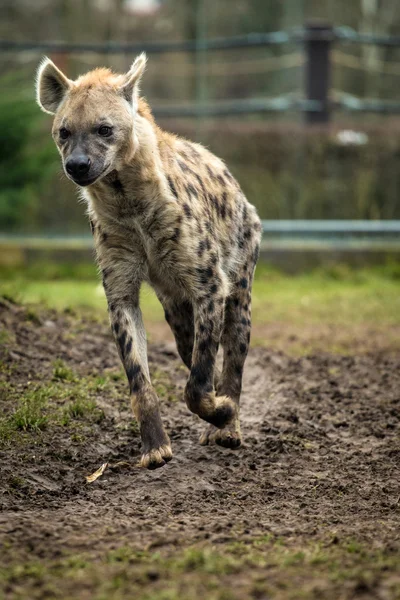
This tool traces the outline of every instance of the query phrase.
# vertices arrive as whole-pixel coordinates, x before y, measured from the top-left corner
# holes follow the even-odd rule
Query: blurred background
[[[263,259],[270,266],[295,273],[316,267],[330,273],[329,278],[355,280],[352,268],[379,265],[392,280],[399,277],[400,225],[400,94],[400,4],[395,0],[139,0],[9,0],[2,0],[0,7],[0,259],[3,293],[17,293],[21,299],[50,301],[54,288],[35,290],[31,280],[93,277],[90,234],[83,204],[78,203],[76,190],[63,174],[51,135],[51,117],[40,112],[34,100],[34,74],[43,55],[48,55],[71,78],[101,64],[122,72],[128,68],[136,54],[145,49],[150,59],[142,88],[161,126],[201,142],[225,160],[264,221]],[[72,291],[57,292],[54,303],[63,307],[72,300],[86,303],[89,291],[79,292],[77,283]],[[397,288],[383,312],[392,311]],[[304,310],[308,310],[311,295],[306,296]],[[310,291],[317,288],[314,280],[309,280]]]

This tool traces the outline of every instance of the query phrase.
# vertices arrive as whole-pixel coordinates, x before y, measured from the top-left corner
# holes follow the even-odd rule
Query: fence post
[[[305,120],[307,124],[325,124],[329,123],[330,117],[329,94],[330,82],[330,73],[331,69],[330,56],[331,45],[334,37],[332,26],[328,24],[319,22],[310,22],[305,25],[305,46],[306,60],[305,83],[305,94],[307,100],[317,101],[320,106],[320,111],[305,111]]]

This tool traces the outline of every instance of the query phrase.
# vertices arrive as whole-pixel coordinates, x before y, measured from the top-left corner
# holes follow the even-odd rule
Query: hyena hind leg
[[[234,449],[239,448],[242,442],[239,414],[239,407],[242,384],[242,379],[244,364],[247,356],[250,339],[251,321],[251,294],[254,266],[244,266],[240,273],[230,296],[225,301],[225,316],[221,341],[224,353],[222,374],[218,386],[218,394],[227,396],[233,399],[237,407],[235,418],[221,429],[210,426],[206,428],[200,438],[200,445],[206,445],[213,441],[223,447]]]
[[[179,302],[162,297],[158,297],[164,309],[165,318],[170,327],[175,339],[178,352],[183,362],[189,370],[191,369],[194,343],[195,328],[194,325],[194,313],[192,304],[189,301]],[[214,371],[214,385],[217,389],[221,376],[220,371],[216,365]]]

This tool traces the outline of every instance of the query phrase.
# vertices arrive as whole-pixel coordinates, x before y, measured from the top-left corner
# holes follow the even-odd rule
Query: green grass
[[[253,315],[255,323],[265,323],[286,320],[298,323],[341,322],[400,324],[400,267],[395,263],[379,268],[354,270],[343,265],[292,276],[283,274],[262,264],[258,266],[254,283],[253,302]],[[60,266],[60,273],[51,277],[52,270],[47,266],[39,278],[35,276],[39,268],[13,272],[1,271],[0,294],[13,298],[24,303],[41,303],[50,307],[60,309],[83,307],[103,311],[107,308],[105,298],[100,284],[96,278],[94,267],[77,267],[77,274],[73,273],[73,267]],[[163,311],[155,295],[149,287],[143,285],[141,303],[146,320],[157,322],[163,319]]]
[[[269,536],[243,541],[239,539],[223,545],[200,545],[184,548],[175,547],[158,552],[142,551],[125,544],[107,551],[96,551],[96,558],[87,553],[76,556],[67,556],[54,560],[17,561],[0,566],[0,588],[24,590],[27,598],[30,590],[45,594],[51,590],[54,598],[74,597],[74,590],[80,590],[83,581],[88,595],[96,600],[110,599],[117,600],[132,596],[140,600],[191,600],[196,597],[211,600],[233,600],[270,597],[288,600],[324,598],[352,598],[357,590],[367,590],[374,596],[383,584],[387,598],[400,599],[400,585],[396,574],[400,555],[397,549],[384,549],[353,540],[333,541],[327,538],[319,542],[306,542],[300,547]],[[12,544],[9,550],[11,556]]]
[[[99,390],[106,390],[111,398],[118,393],[111,374],[104,377],[89,376],[80,378],[60,361],[56,361],[53,372],[52,381],[41,384],[36,384],[22,392],[18,389],[13,388],[11,384],[3,384],[7,389],[8,410],[4,411],[0,417],[0,447],[11,443],[39,442],[41,433],[48,428],[61,427],[67,427],[78,442],[84,439],[79,433],[82,424],[91,426],[102,422],[105,417],[103,410],[97,406],[96,395]],[[30,434],[24,437],[20,434]]]
[[[256,273],[253,296],[253,316],[255,324],[282,321],[287,321],[297,324],[317,324],[321,323],[350,324],[369,324],[400,325],[400,278],[395,267],[353,270],[344,266],[311,272],[294,276],[287,276],[260,265]]]
[[[75,381],[76,378],[72,370],[64,364],[64,363],[61,359],[57,359],[54,363],[53,375],[53,379],[58,380],[71,381]]]
[[[45,429],[48,423],[48,418],[45,412],[52,395],[52,388],[46,385],[37,389],[27,391],[24,396],[20,399],[18,407],[9,419],[9,425],[16,430],[27,431],[39,431]]]
[[[262,264],[258,266],[253,290],[253,322],[255,326],[278,326],[283,323],[289,332],[290,327],[306,329],[321,326],[340,328],[342,332],[348,331],[349,340],[357,338],[363,326],[377,329],[386,328],[393,346],[397,335],[395,331],[391,333],[390,328],[400,326],[400,265],[389,262],[386,266],[357,270],[341,265],[292,276],[281,273]],[[0,272],[0,294],[26,304],[40,304],[53,308],[69,311],[73,314],[82,309],[90,312],[93,317],[106,319],[106,302],[104,293],[96,275],[95,267],[77,267],[76,277],[72,267],[61,267],[56,277],[48,265],[37,278],[38,268],[26,270]],[[154,293],[148,286],[144,285],[141,294],[141,305],[146,323],[156,325],[164,321],[164,312]],[[259,336],[256,329],[253,334],[253,343],[270,343],[262,329]],[[29,307],[26,319],[35,322],[38,318],[34,309]],[[302,351],[310,349],[304,342]],[[335,344],[332,339],[332,351]]]

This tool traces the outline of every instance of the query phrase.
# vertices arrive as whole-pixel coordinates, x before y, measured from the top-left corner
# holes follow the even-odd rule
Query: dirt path
[[[324,354],[295,359],[283,353],[252,347],[245,372],[242,411],[244,446],[237,451],[198,445],[202,423],[190,414],[181,400],[186,373],[171,342],[149,347],[150,364],[162,402],[163,417],[173,443],[174,461],[153,473],[135,468],[140,448],[138,433],[132,422],[126,388],[114,346],[105,324],[69,314],[34,311],[4,302],[1,308],[2,339],[1,362],[3,441],[0,446],[0,541],[1,549],[0,586],[5,598],[133,598],[166,599],[203,597],[224,600],[231,598],[400,598],[400,477],[400,355],[376,353],[347,357]],[[37,424],[25,428],[12,416],[21,403],[28,411],[35,407]],[[130,462],[110,469],[93,484],[87,484],[84,477],[105,462]],[[66,559],[85,557],[85,567],[68,566],[68,582],[62,572]],[[125,575],[120,586],[107,587],[122,563]],[[187,552],[202,551],[200,563],[187,567]],[[128,547],[129,560],[114,561],[103,558],[112,556]],[[32,562],[47,567],[32,574]],[[106,581],[92,565],[103,565]],[[210,559],[226,561],[210,567]],[[45,425],[40,424],[40,415],[47,415]]]

